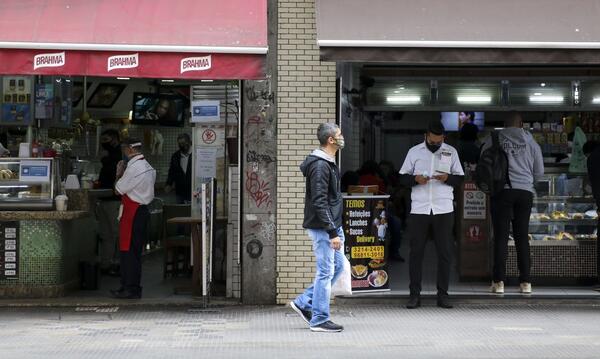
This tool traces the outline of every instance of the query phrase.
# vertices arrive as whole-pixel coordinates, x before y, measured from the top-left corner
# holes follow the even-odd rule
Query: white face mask
[[[338,138],[335,138],[335,143],[339,148],[340,150],[344,148],[345,146],[345,139],[342,137]]]

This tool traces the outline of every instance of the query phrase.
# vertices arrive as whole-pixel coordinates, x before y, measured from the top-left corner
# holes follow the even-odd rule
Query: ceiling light
[[[462,96],[458,96],[457,98],[457,102],[463,104],[487,104],[491,103],[492,99],[491,96],[479,95],[466,95]]]
[[[117,80],[130,80],[130,78],[128,77],[117,77]]]
[[[393,91],[394,94],[397,94],[401,92],[398,90]]]
[[[417,104],[421,103],[421,97],[419,96],[406,95],[402,96],[388,96],[386,100],[387,100],[388,103],[397,104]]]
[[[541,87],[545,87],[546,85],[546,83],[541,83],[540,85]]]
[[[553,95],[535,95],[529,97],[530,102],[537,103],[560,103],[564,102],[564,98],[563,96]]]
[[[595,104],[600,104],[600,97],[595,97],[592,99],[592,103]]]
[[[201,80],[201,82],[213,82],[213,80]]]
[[[161,82],[166,83],[172,83],[175,81],[171,79],[163,79],[165,80],[161,80]]]
[[[534,93],[534,96],[542,96],[542,93],[541,93],[537,92],[539,93]]]

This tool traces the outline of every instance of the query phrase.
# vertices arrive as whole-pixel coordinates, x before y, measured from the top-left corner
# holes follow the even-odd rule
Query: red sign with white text
[[[85,76],[120,77],[177,79],[260,79],[265,77],[265,55],[225,54],[164,53],[152,52],[122,52],[84,51],[30,50],[16,50],[6,49],[0,51],[0,75],[58,75],[63,76],[74,75]]]

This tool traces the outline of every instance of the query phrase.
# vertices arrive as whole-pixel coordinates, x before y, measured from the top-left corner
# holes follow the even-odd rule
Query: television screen
[[[134,93],[134,97],[132,120],[132,124],[149,125],[172,126],[184,126],[186,116],[186,112],[189,108],[189,100],[185,97],[180,95],[168,94],[140,93]]]
[[[484,130],[484,112],[470,112],[467,111],[463,112],[441,112],[441,120],[444,127],[446,131],[451,132],[455,131],[459,131],[465,123],[471,123],[476,125],[480,130]]]

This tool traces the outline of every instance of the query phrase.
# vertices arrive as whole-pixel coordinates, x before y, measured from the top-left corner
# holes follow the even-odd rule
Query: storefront
[[[460,144],[461,115],[468,114],[479,129],[478,142],[494,130],[501,127],[508,111],[519,111],[526,125],[543,150],[546,170],[545,179],[538,185],[531,220],[532,275],[535,283],[555,285],[589,285],[597,280],[597,216],[585,170],[575,162],[585,162],[577,148],[582,138],[574,133],[580,127],[587,140],[596,139],[599,105],[600,70],[598,33],[591,14],[598,14],[597,5],[592,1],[580,2],[575,10],[558,1],[502,2],[493,4],[474,1],[458,1],[450,8],[442,1],[399,2],[375,1],[366,6],[359,1],[330,1],[316,3],[317,35],[321,61],[336,61],[338,80],[338,119],[348,144],[341,157],[342,172],[358,171],[366,161],[387,162],[386,166],[399,169],[409,148],[422,141],[427,124],[431,119],[441,119],[448,133],[447,142],[459,148]],[[474,281],[489,282],[490,276],[492,235],[489,214],[489,201],[471,182],[467,171],[467,182],[455,195],[458,218],[455,231],[457,242],[456,282]],[[397,262],[390,267],[390,289],[405,291],[407,266]],[[511,242],[507,268],[512,279],[518,276],[515,247]],[[401,255],[406,256],[408,241],[403,238]],[[397,202],[407,210],[405,192]]]
[[[111,1],[78,3],[42,0],[26,2],[8,2],[0,4],[0,107],[0,141],[9,151],[1,161],[0,222],[2,227],[0,293],[4,297],[56,297],[71,293],[79,286],[95,287],[99,296],[105,296],[113,280],[102,277],[99,286],[92,285],[84,267],[97,264],[103,255],[101,237],[108,235],[99,208],[112,197],[112,191],[96,189],[103,155],[101,134],[108,129],[117,130],[121,137],[141,138],[148,161],[157,171],[156,199],[151,205],[150,237],[147,244],[148,270],[145,274],[150,297],[158,300],[173,293],[174,287],[189,286],[187,275],[196,252],[191,253],[189,237],[187,243],[173,245],[175,257],[165,255],[169,232],[179,234],[180,228],[166,226],[167,208],[176,217],[207,217],[205,232],[208,263],[200,273],[216,295],[239,298],[241,294],[240,227],[242,130],[247,118],[256,114],[245,109],[261,108],[263,100],[244,90],[245,82],[266,79],[267,19],[266,2],[262,0],[220,3],[153,1]],[[192,137],[192,194],[186,204],[177,206],[175,195],[164,191],[173,153],[177,151],[178,136],[183,134]],[[69,198],[67,211],[57,211],[55,197],[64,192],[65,186],[78,188],[65,191]],[[201,197],[204,183],[213,184],[212,196]],[[24,175],[24,169],[33,171],[32,178]],[[184,275],[180,281],[178,267]]]

